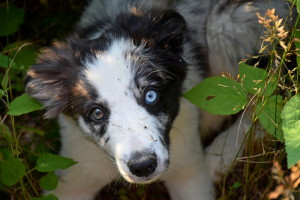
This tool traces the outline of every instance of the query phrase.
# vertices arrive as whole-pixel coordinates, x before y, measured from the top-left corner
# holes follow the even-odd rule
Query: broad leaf
[[[56,173],[51,172],[44,176],[39,180],[39,184],[42,189],[49,190],[47,191],[53,190],[57,187],[58,181],[58,179],[56,175],[54,174]]]
[[[52,172],[58,169],[65,169],[77,163],[71,159],[49,153],[45,153],[40,155],[37,161],[36,168],[38,171],[43,172]]]
[[[24,18],[24,10],[15,6],[14,5],[9,3],[8,5],[6,4],[0,4],[0,22],[1,26],[0,31],[0,36],[7,36],[14,33],[18,30],[19,24],[20,26],[23,22]]]
[[[18,182],[25,174],[26,172],[26,168],[22,161],[16,158],[12,157],[12,158],[7,159],[0,162],[0,180],[3,184],[8,186],[12,186]]]
[[[284,134],[286,148],[288,164],[288,167],[292,167],[295,164],[300,160],[300,95],[296,95],[289,100],[284,107],[283,111],[282,112],[283,125],[282,126]]]
[[[269,98],[264,102],[260,102],[257,104],[256,111],[261,124],[267,131],[269,133],[281,141],[284,141],[284,138],[282,130],[282,122],[281,115],[283,107],[283,101],[281,96],[272,96]]]
[[[273,78],[271,78],[265,70],[251,66],[248,65],[244,63],[242,63],[239,68],[241,80],[242,83],[244,88],[251,94],[258,94],[258,96],[269,96],[273,94],[277,86],[277,81]]]
[[[9,107],[9,111],[8,114],[16,116],[31,112],[33,111],[42,109],[42,105],[34,99],[29,96],[27,93],[24,94],[14,99],[11,103]]]
[[[0,67],[6,68],[10,68],[8,67],[16,69],[19,67],[17,65],[12,59],[5,55],[1,54],[0,55]]]
[[[234,80],[225,77],[217,76],[215,77],[207,78],[200,83],[189,91],[184,94],[185,99],[186,98],[197,106],[206,111],[212,114],[228,115],[237,113],[241,110],[247,105],[248,101],[247,95],[239,83]]]
[[[12,43],[3,48],[4,51],[8,51],[9,52],[8,54],[10,58],[14,58],[14,62],[17,63],[18,66],[22,66],[23,65],[27,67],[32,65],[35,63],[37,56],[36,50],[34,46],[30,43],[25,41],[18,41],[14,43]]]

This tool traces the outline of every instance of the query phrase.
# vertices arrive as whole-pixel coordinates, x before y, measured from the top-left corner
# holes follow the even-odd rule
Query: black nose
[[[157,159],[155,154],[151,154],[147,153],[148,154],[140,153],[135,153],[127,164],[132,174],[133,174],[139,177],[146,177],[152,174],[155,170],[157,166]]]

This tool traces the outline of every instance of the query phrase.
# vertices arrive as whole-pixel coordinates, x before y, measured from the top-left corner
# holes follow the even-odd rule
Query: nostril
[[[157,166],[157,159],[155,154],[146,154],[136,153],[128,163],[128,166],[132,174],[133,174],[139,177],[146,177],[152,174],[155,170]]]

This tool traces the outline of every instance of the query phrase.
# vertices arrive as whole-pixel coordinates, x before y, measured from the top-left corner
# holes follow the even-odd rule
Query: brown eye
[[[98,121],[102,119],[103,119],[104,115],[103,111],[101,109],[97,108],[93,109],[93,110],[91,114],[91,118],[95,121]]]

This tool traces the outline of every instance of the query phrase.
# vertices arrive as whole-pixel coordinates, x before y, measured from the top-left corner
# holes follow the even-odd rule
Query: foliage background
[[[55,40],[64,38],[71,32],[74,25],[79,18],[86,1],[78,0],[57,0],[53,1],[43,0],[0,0],[0,79],[1,83],[0,94],[0,199],[45,200],[55,200],[55,196],[40,197],[42,189],[52,189],[56,187],[57,179],[53,172],[56,169],[71,166],[75,162],[54,155],[60,147],[59,140],[58,127],[55,121],[46,120],[41,117],[43,113],[39,104],[29,99],[24,93],[24,76],[29,66],[33,64],[40,49],[51,44]],[[271,198],[286,199],[299,198],[299,192],[298,183],[300,174],[298,165],[291,169],[287,168],[286,150],[283,138],[275,137],[269,134],[258,138],[249,134],[244,155],[224,178],[216,186],[219,199],[256,199],[264,199]],[[295,97],[290,105],[292,109],[285,112],[290,113],[294,110],[299,110],[297,96],[299,89],[298,79],[299,75],[297,62],[299,54],[300,34],[294,29],[290,38],[275,41],[273,45],[275,52],[270,50],[269,55],[281,63],[280,67],[285,68],[285,73],[278,73],[272,79],[276,86],[271,93],[282,96],[282,101],[275,101],[274,106],[269,101],[271,94],[263,94],[254,102],[252,106],[270,115],[270,112],[265,109],[273,110],[279,106],[283,107],[293,97]],[[97,198],[108,199],[136,200],[141,199],[157,199],[165,200],[169,198],[164,186],[160,183],[151,185],[146,188],[119,181],[112,184],[103,189]],[[216,77],[214,81],[222,81],[229,82],[245,92],[239,109],[243,109],[248,102],[248,96],[257,94],[252,92],[253,87],[248,85],[248,89],[243,88],[247,84],[240,79],[234,80],[230,77]],[[277,54],[277,45],[283,48],[281,41],[286,43],[286,48],[283,54]],[[268,129],[263,125],[264,129],[260,126],[253,126],[252,131],[259,128],[263,132],[272,132],[273,128]],[[267,66],[266,77],[260,78],[264,81],[270,83],[270,70]],[[244,72],[250,69],[244,66],[240,74],[262,73],[256,71]],[[253,116],[253,122],[261,121],[258,114]],[[265,84],[259,87],[264,91],[270,86]],[[232,110],[228,112],[223,109],[221,114],[231,114]],[[299,4],[300,0],[291,2]],[[255,79],[250,77],[250,83]],[[295,132],[300,132],[298,127]],[[266,101],[260,101],[266,97]],[[236,98],[234,102],[240,102]]]

